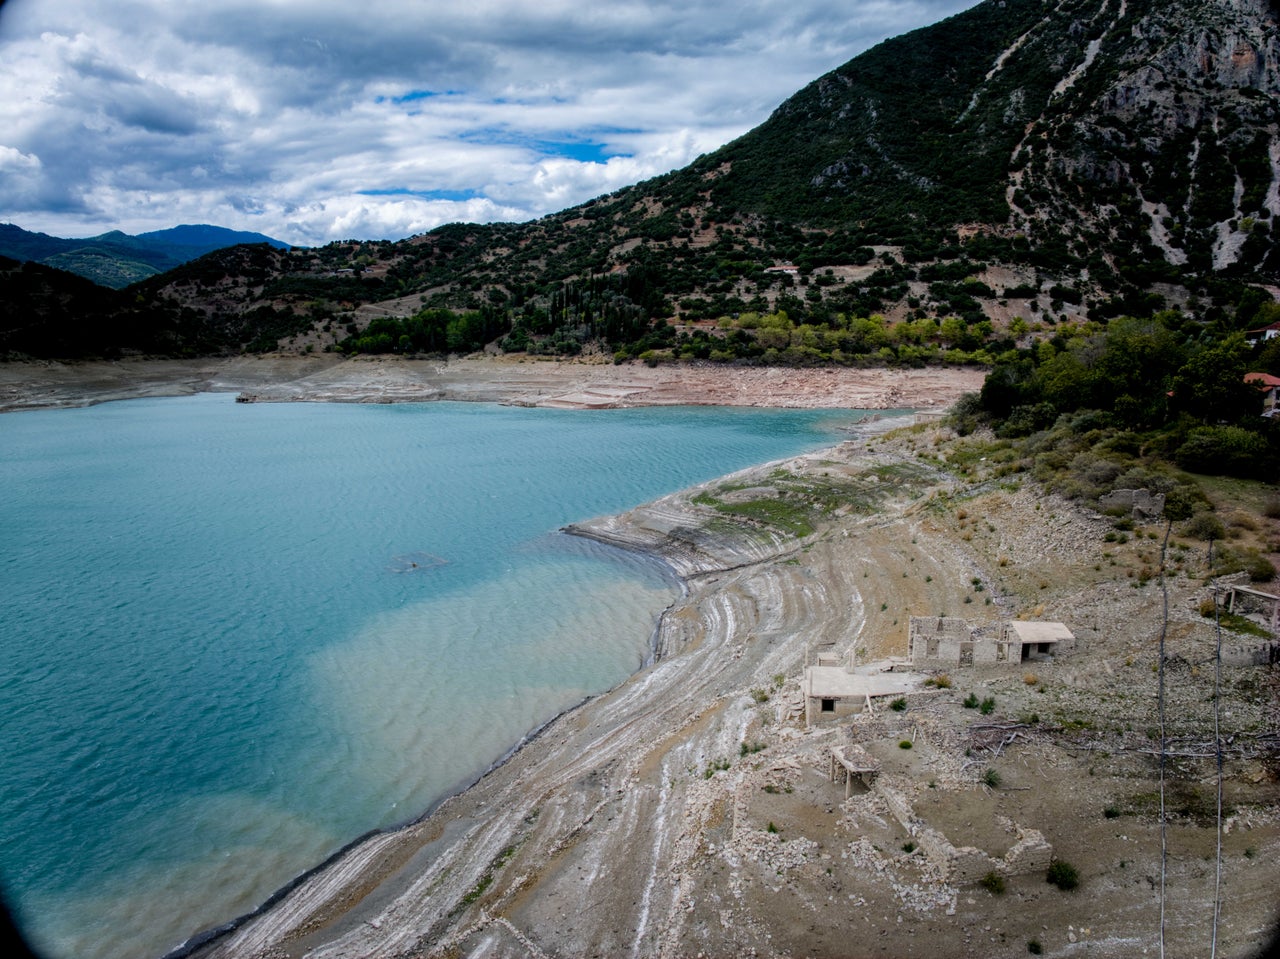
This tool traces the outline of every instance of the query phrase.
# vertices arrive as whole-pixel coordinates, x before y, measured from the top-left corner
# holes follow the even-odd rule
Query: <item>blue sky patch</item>
[[[595,128],[584,130],[582,136],[567,136],[562,139],[531,137],[510,130],[490,128],[472,131],[458,137],[464,141],[489,145],[508,145],[526,148],[542,156],[572,159],[579,162],[604,163],[612,157],[631,155],[611,148],[603,141],[609,134],[633,134],[641,131],[624,128]]]
[[[401,104],[434,98],[444,96],[454,95],[454,91],[415,90],[400,96],[391,98],[393,103]]]

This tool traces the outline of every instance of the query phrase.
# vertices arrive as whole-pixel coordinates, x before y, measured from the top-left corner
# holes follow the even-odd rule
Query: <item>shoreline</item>
[[[209,929],[200,931],[162,955],[158,959],[189,959],[194,956],[217,954],[220,944],[248,924],[266,915],[308,880],[319,877],[361,846],[376,839],[397,836],[428,821],[452,801],[463,796],[535,743],[555,725],[595,702],[612,695],[662,658],[661,638],[666,618],[689,598],[692,577],[730,570],[718,570],[713,564],[702,570],[689,568],[687,563],[678,563],[663,551],[664,539],[646,542],[619,534],[612,522],[616,517],[608,516],[565,525],[558,532],[643,557],[660,564],[678,585],[681,594],[658,614],[645,660],[637,670],[610,689],[591,695],[559,712],[528,732],[476,776],[442,797],[421,813],[398,824],[367,831],[343,845],[318,864],[304,871],[274,891],[256,908]],[[786,460],[775,460],[753,466],[670,495],[666,499],[691,494],[735,476],[760,472]],[[816,455],[825,451],[818,450],[806,455]]]
[[[963,393],[978,390],[986,373],[970,366],[909,369],[822,367],[799,369],[775,367],[727,367],[708,364],[656,366],[500,357],[468,357],[440,360],[369,357],[354,358],[265,356],[194,360],[46,361],[0,361],[0,412],[87,406],[124,399],[191,395],[203,392],[235,392],[243,402],[341,402],[374,403],[425,402],[444,400],[489,402],[556,409],[607,409],[669,405],[697,405],[844,409],[945,408]]]
[[[318,877],[363,844],[380,837],[392,837],[425,823],[451,801],[463,796],[545,735],[552,727],[593,703],[611,696],[663,659],[662,639],[667,618],[689,600],[694,578],[730,572],[760,563],[760,559],[726,567],[709,555],[699,558],[678,547],[679,541],[668,535],[645,537],[636,534],[641,527],[618,521],[620,517],[651,509],[664,502],[686,500],[700,491],[739,477],[758,475],[800,458],[821,456],[834,446],[754,465],[669,495],[626,512],[568,524],[557,532],[636,555],[660,564],[678,586],[681,594],[660,612],[654,627],[648,652],[639,668],[612,688],[593,694],[559,712],[528,732],[474,778],[462,784],[417,815],[398,824],[367,831],[277,889],[257,908],[197,934],[165,953],[158,959],[188,959],[193,956],[216,954],[220,943],[248,924],[265,915],[308,880]],[[905,424],[905,416],[885,420],[875,416],[857,422],[845,431],[848,438],[865,440]]]

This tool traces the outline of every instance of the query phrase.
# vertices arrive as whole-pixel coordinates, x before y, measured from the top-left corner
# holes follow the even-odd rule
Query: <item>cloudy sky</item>
[[[0,13],[0,221],[61,236],[90,236],[113,228],[135,233],[186,223],[212,223],[309,245],[342,238],[401,238],[450,221],[528,220],[680,166],[760,124],[788,95],[875,43],[972,6],[971,0],[594,0],[7,0]]]

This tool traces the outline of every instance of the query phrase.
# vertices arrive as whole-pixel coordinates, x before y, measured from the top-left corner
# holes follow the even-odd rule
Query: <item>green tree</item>
[[[1250,349],[1242,333],[1236,332],[1217,343],[1194,350],[1173,381],[1174,403],[1176,408],[1206,422],[1238,422],[1247,415],[1257,415],[1260,411],[1260,398],[1257,390],[1243,381],[1249,371]]]

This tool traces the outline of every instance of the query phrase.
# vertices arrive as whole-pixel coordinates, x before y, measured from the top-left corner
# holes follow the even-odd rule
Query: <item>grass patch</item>
[[[703,776],[704,779],[711,779],[717,772],[728,770],[731,765],[729,760],[721,758],[713,761],[704,769]]]
[[[1218,624],[1227,631],[1264,638],[1270,638],[1270,631],[1242,615],[1229,612],[1219,606],[1217,613]],[[1201,616],[1212,619],[1214,615],[1215,601],[1211,598],[1205,600],[1200,607]]]
[[[778,528],[798,538],[807,537],[815,531],[810,518],[808,507],[783,500],[770,498],[749,501],[741,503],[725,503],[713,501],[710,505],[720,513],[741,517]]]
[[[488,868],[475,885],[461,900],[461,906],[470,905],[477,901],[492,884],[496,874],[514,855],[517,848],[513,845],[504,848],[491,862]]]

